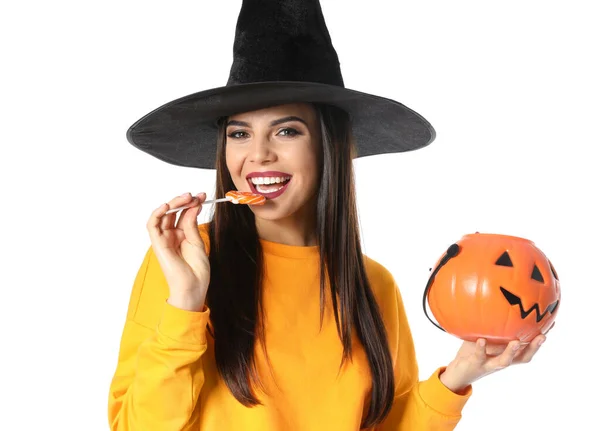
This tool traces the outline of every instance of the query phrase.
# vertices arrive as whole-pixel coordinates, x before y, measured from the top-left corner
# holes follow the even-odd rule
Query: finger
[[[192,216],[194,220],[197,219],[197,214],[194,213],[198,212],[199,214],[201,203],[198,196],[203,195],[203,202],[205,199],[205,194],[200,193],[195,196],[192,196],[191,201],[185,204],[186,208],[181,211],[178,219],[175,223],[175,228],[183,230],[184,225],[188,219]]]
[[[508,344],[492,344],[490,343],[486,345],[486,351],[487,355],[492,356],[496,356],[500,355],[505,352],[507,345]]]
[[[179,213],[175,212],[164,215],[161,224],[161,228],[163,231],[168,229],[172,229],[175,227],[175,223],[177,219],[178,214]],[[191,197],[191,194],[188,192],[174,198],[168,202],[169,208],[170,209],[176,208],[187,204]]]
[[[542,345],[546,339],[545,335],[540,335],[536,337],[532,341],[522,353],[519,357],[515,359],[514,363],[527,363],[531,361],[534,356],[539,350]]]
[[[180,218],[177,226],[183,230],[187,241],[204,249],[204,243],[199,234],[197,219],[202,208],[202,204],[206,199],[206,193],[201,193],[197,195],[196,203],[193,207],[186,209]]]
[[[188,192],[177,197],[172,199],[168,204],[170,209],[185,205],[192,201],[192,195]],[[161,230],[173,229],[175,226],[175,222],[177,218],[177,212],[173,212],[162,217],[161,226]]]
[[[164,203],[157,208],[152,212],[146,226],[152,241],[158,238],[162,232],[160,227],[161,219],[168,209],[168,204]]]
[[[502,369],[508,367],[513,361],[520,348],[520,341],[511,341],[506,347],[503,353],[489,360],[488,366],[491,371]]]
[[[486,348],[487,342],[485,339],[478,339],[475,346],[474,355],[476,359],[477,362],[481,364],[485,363],[485,362],[487,358]]]

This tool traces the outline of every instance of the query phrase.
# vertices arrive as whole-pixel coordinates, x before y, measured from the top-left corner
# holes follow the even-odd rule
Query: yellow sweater
[[[267,395],[257,392],[263,405],[247,409],[235,399],[217,373],[212,340],[206,329],[210,311],[190,312],[167,305],[168,287],[158,262],[150,247],[135,279],[121,342],[117,368],[110,387],[108,417],[112,431],[174,431],[178,430],[211,431],[314,431],[357,431],[365,411],[371,384],[369,366],[364,352],[355,337],[353,359],[338,373],[342,350],[331,308],[326,314],[320,331],[318,247],[297,247],[261,241],[265,256],[264,302],[266,317],[266,344],[273,371],[268,368],[261,346],[256,347],[257,364]],[[367,273],[387,328],[395,373],[395,398],[392,412],[378,429],[399,431],[452,430],[460,420],[462,408],[471,394],[471,387],[462,396],[451,392],[439,380],[440,368],[426,381],[419,382],[413,342],[400,294],[393,278],[383,266],[365,256]],[[207,242],[206,225],[200,225],[202,238]]]

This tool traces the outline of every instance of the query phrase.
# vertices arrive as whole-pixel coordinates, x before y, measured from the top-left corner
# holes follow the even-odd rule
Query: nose
[[[270,163],[276,160],[275,150],[274,152],[273,146],[268,137],[255,135],[251,143],[249,150],[249,160],[255,163],[260,164]]]

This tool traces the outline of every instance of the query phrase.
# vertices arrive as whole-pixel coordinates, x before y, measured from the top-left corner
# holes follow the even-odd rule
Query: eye
[[[537,265],[534,265],[533,272],[532,270],[531,278],[535,280],[543,283],[544,281],[543,277]]]
[[[284,128],[277,133],[277,135],[282,136],[287,136],[291,137],[296,136],[301,134],[299,131],[293,128]]]
[[[513,267],[513,264],[507,251],[505,251],[498,259],[495,264],[500,266]]]
[[[249,135],[244,131],[236,131],[229,133],[227,136],[230,138],[235,139],[239,139],[247,137]]]

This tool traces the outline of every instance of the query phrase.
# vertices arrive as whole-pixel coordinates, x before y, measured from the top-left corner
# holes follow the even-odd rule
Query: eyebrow
[[[272,121],[270,124],[271,127],[284,123],[293,121],[297,121],[303,123],[308,127],[307,122],[301,118],[296,116],[288,116]],[[250,127],[249,123],[235,120],[232,120],[227,123],[227,127],[231,126]]]

